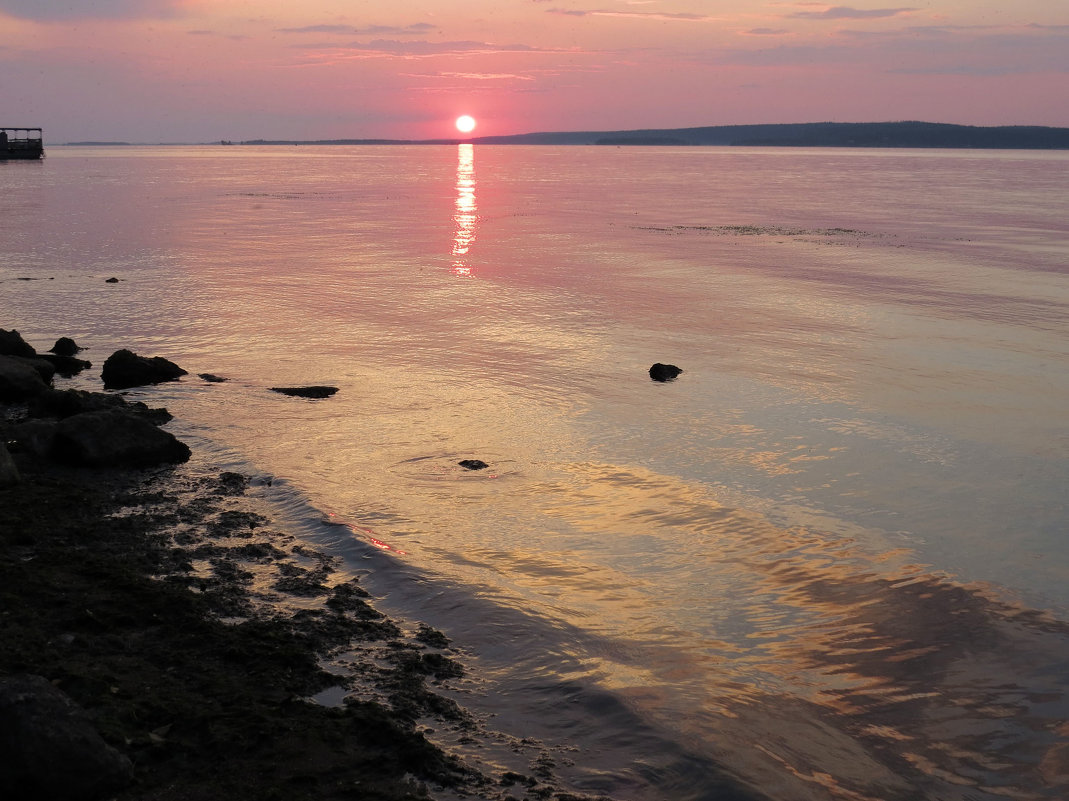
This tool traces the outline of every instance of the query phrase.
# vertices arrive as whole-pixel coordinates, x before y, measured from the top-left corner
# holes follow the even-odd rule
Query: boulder
[[[230,379],[213,374],[209,373],[201,373],[197,375],[205,381],[211,383],[221,383],[226,382]]]
[[[25,359],[0,354],[0,401],[18,402],[26,400],[45,391],[48,387],[40,372]]]
[[[676,366],[669,364],[655,363],[649,369],[649,373],[651,380],[662,382],[673,380],[684,370]]]
[[[51,364],[55,372],[64,377],[71,377],[92,366],[91,362],[66,355],[42,354],[37,358],[45,360]]]
[[[62,390],[48,389],[28,402],[28,412],[31,417],[41,417],[64,418],[85,412],[113,408],[126,408],[131,405],[120,395],[71,389]]]
[[[102,376],[106,389],[120,389],[159,383],[176,379],[188,372],[163,357],[142,357],[126,349],[115,351],[107,360],[103,367]]]
[[[62,337],[58,339],[50,350],[51,353],[60,356],[73,357],[83,349],[72,339],[68,337]]]
[[[20,476],[17,468],[4,442],[0,442],[0,487],[4,487],[16,484],[20,481]]]
[[[27,365],[36,370],[46,384],[50,384],[56,372],[56,368],[45,358],[41,356],[36,356],[32,357],[11,357]]]
[[[458,462],[459,466],[469,470],[481,470],[490,467],[487,463],[477,459],[465,459]]]
[[[48,459],[51,453],[57,426],[56,420],[28,420],[13,427],[10,432],[10,439],[13,444],[13,449],[17,449],[18,452],[28,454],[41,459]]]
[[[87,713],[42,676],[19,674],[0,679],[0,781],[0,799],[48,799],[52,801],[97,801],[129,785],[134,777],[130,760],[105,743],[91,723]]]
[[[49,455],[57,461],[77,466],[126,468],[145,467],[168,463],[186,462],[191,456],[190,449],[171,434],[156,427],[152,422],[129,410],[116,408],[80,413],[63,419],[57,424]]]
[[[62,390],[46,389],[46,391],[30,400],[26,408],[30,417],[40,418],[44,417],[61,419],[85,412],[119,408],[140,416],[156,425],[162,425],[174,419],[166,408],[151,408],[141,401],[130,402],[120,395],[71,389]]]
[[[0,329],[0,355],[30,357],[36,356],[36,352],[34,348],[25,342],[17,330],[10,330]]]
[[[319,399],[329,397],[333,395],[338,391],[338,387],[324,386],[307,386],[305,387],[274,387],[270,388],[271,391],[290,396]]]

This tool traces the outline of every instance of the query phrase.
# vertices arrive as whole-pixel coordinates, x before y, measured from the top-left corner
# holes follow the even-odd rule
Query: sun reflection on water
[[[456,276],[468,278],[473,277],[471,268],[467,261],[467,255],[476,234],[477,210],[475,193],[474,146],[469,143],[458,144],[458,162],[456,180],[457,194],[453,218],[455,229],[452,250],[453,259],[452,271]]]

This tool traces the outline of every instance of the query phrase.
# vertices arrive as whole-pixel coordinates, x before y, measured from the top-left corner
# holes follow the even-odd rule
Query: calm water
[[[393,613],[445,629],[478,675],[458,685],[458,698],[504,735],[537,738],[580,789],[636,800],[720,798],[724,776],[754,796],[778,799],[1047,799],[1069,795],[1069,510],[1069,154],[925,151],[467,147],[51,149],[44,164],[1,164],[0,327],[17,327],[41,350],[62,334],[88,345],[97,366],[117,346],[173,359],[192,373],[185,381],[136,393],[178,415],[172,428],[207,460],[239,465],[274,481],[264,492],[298,532],[346,559]],[[341,387],[330,401],[305,402],[267,392],[267,386],[319,383]],[[678,381],[656,385],[645,373],[656,360],[684,368]],[[470,749],[490,767],[500,758],[487,743]],[[472,474],[455,463],[477,457],[492,467]],[[230,377],[228,384],[201,383],[198,371]]]

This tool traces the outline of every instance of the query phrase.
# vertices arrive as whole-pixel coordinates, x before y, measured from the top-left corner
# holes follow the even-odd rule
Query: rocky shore
[[[486,772],[446,752],[427,738],[431,726],[462,733],[477,729],[471,717],[436,686],[463,675],[464,668],[442,632],[389,620],[370,604],[368,594],[329,557],[279,530],[249,496],[249,478],[232,472],[198,473],[181,468],[190,450],[158,426],[170,416],[112,393],[55,389],[49,360],[25,350],[18,332],[0,330],[0,750],[0,798],[60,801],[209,801],[457,798],[578,800],[586,797],[563,791],[549,773]],[[345,653],[349,675],[326,670],[327,659]],[[344,703],[323,706],[313,697],[333,687]]]

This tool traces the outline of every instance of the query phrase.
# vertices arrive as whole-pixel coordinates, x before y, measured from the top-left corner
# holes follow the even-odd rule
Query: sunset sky
[[[43,126],[47,140],[208,141],[221,139],[428,138],[454,136],[453,119],[467,113],[479,120],[475,135],[782,122],[920,120],[984,125],[1027,124],[1069,126],[1069,0],[907,0],[901,6],[884,0],[855,0],[854,5],[750,0],[315,0],[0,0],[0,125]]]

